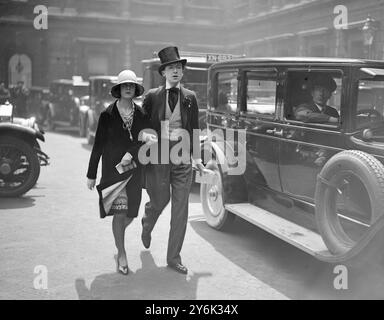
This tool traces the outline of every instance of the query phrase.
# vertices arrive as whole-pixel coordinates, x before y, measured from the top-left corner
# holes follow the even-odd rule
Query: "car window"
[[[186,67],[182,81],[184,87],[191,90],[195,92],[198,102],[199,109],[207,109],[207,92],[208,72],[208,68],[200,68]]]
[[[341,91],[342,93],[342,73],[339,71],[312,71],[289,71],[287,76],[286,93],[284,101],[284,115],[286,119],[309,123],[335,126],[338,127],[340,123]]]
[[[238,87],[238,79],[237,81],[238,72],[230,72],[222,72],[218,73],[217,78],[217,85],[215,109],[217,111],[235,113],[237,109]]]
[[[277,77],[277,72],[247,72],[246,75],[247,90],[246,103],[246,113],[250,115],[254,115],[264,117],[274,117],[276,110],[276,99]]]
[[[384,119],[384,80],[367,80],[361,79],[359,83],[357,106],[356,112],[354,116],[356,127],[359,129],[372,126],[383,121]]]

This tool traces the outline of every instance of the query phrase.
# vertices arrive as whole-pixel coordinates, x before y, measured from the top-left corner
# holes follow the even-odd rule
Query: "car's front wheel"
[[[215,177],[211,183],[202,183],[200,189],[200,195],[203,209],[208,225],[215,229],[222,230],[226,228],[232,223],[234,219],[234,215],[225,209],[224,204],[224,197],[222,175],[220,171],[219,166],[215,160],[210,160],[206,166],[206,168],[211,170],[215,173]]]
[[[0,197],[17,197],[22,195],[31,189],[37,182],[40,172],[40,165],[38,157],[32,146],[20,138],[12,136],[0,136]]]

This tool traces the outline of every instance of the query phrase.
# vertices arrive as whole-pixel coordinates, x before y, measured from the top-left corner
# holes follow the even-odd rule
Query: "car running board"
[[[326,259],[332,257],[320,235],[310,230],[265,210],[248,203],[242,203],[238,204],[228,204],[224,207],[229,211],[268,232],[315,257],[319,259],[324,258]]]
[[[240,203],[238,204],[226,204],[225,209],[240,217],[283,240],[300,249],[320,260],[325,262],[334,263],[342,262],[350,259],[360,253],[368,244],[376,234],[376,233],[384,228],[384,214],[372,225],[367,233],[353,248],[346,252],[336,255],[332,254],[327,248],[320,234],[299,225],[249,203]]]

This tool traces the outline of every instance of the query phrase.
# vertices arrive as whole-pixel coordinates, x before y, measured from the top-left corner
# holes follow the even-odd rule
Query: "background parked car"
[[[50,85],[50,102],[43,119],[47,124],[49,130],[54,130],[57,124],[65,125],[77,125],[79,117],[80,97],[87,95],[89,83],[78,78],[72,79],[60,79],[52,81]]]
[[[35,117],[38,123],[42,123],[41,122],[43,118],[44,114],[49,107],[49,103],[50,95],[49,88],[36,86],[34,86],[29,89],[29,94],[27,102],[27,105],[29,116],[34,117]]]
[[[86,137],[89,144],[93,143],[97,127],[98,120],[101,112],[107,108],[115,99],[110,95],[110,91],[112,87],[117,81],[117,76],[93,76],[89,78],[89,96],[83,97],[82,102],[80,106],[79,125],[79,133],[81,137]]]

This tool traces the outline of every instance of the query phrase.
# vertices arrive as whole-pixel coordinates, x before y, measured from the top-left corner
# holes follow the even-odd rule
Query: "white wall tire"
[[[226,210],[224,206],[225,202],[223,188],[222,175],[219,168],[218,163],[214,160],[210,160],[206,166],[206,168],[211,170],[215,172],[216,176],[215,182],[212,184],[201,184],[200,190],[200,194],[204,215],[205,215],[207,224],[211,227],[218,230],[224,230],[232,223],[234,219],[234,215]]]

